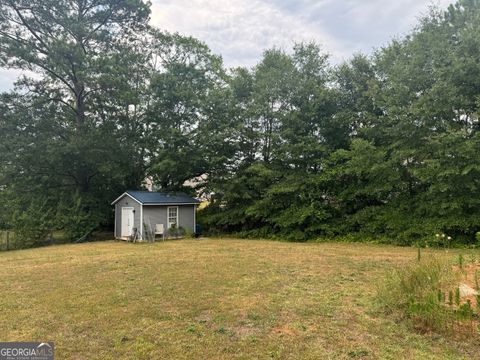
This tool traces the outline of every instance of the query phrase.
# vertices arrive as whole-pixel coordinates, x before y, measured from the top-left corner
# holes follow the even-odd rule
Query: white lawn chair
[[[162,235],[162,239],[164,242],[165,238],[165,234],[164,225],[162,224],[156,224],[155,227],[155,235]]]

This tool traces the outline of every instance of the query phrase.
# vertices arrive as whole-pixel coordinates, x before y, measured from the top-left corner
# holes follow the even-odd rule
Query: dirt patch
[[[259,332],[259,330],[258,329],[254,327],[244,326],[238,326],[234,328],[233,327],[232,331],[235,337],[240,338],[245,338],[257,335]]]
[[[283,336],[294,336],[298,335],[298,331],[294,329],[293,329],[287,325],[282,325],[284,326],[279,326],[272,329],[272,333],[277,334]]]
[[[195,317],[195,321],[202,324],[208,325],[212,323],[213,319],[213,315],[209,311],[205,311],[198,315],[199,316]]]
[[[461,300],[461,304],[467,303],[469,300],[472,307],[476,308],[477,312],[480,312],[480,303],[477,301],[479,300],[477,296],[479,294],[480,276],[480,264],[476,261],[471,264],[463,265],[461,269],[459,266],[454,266],[455,271],[460,274],[460,280],[459,287]]]

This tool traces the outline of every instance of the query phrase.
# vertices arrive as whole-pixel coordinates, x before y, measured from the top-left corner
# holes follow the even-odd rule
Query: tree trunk
[[[86,132],[85,121],[86,117],[85,112],[86,111],[85,104],[85,85],[79,81],[74,84],[76,106],[75,117],[75,128],[76,132],[74,141],[76,142],[77,148],[79,152],[79,156],[76,173],[76,177],[79,190],[82,194],[89,190],[89,177],[86,169],[83,163],[84,150],[85,150],[83,142],[85,138]]]

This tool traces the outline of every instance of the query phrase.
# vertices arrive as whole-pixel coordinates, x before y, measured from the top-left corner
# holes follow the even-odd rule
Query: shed
[[[114,234],[116,239],[120,239],[129,240],[135,233],[138,240],[145,240],[149,238],[149,234],[155,234],[156,229],[164,229],[164,231],[174,228],[182,228],[193,234],[196,227],[196,208],[200,202],[196,199],[189,196],[183,193],[166,193],[142,191],[127,191],[111,203],[115,206],[115,227]]]

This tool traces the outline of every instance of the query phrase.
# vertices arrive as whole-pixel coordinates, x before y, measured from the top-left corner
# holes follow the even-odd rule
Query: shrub
[[[452,237],[447,235],[443,233],[437,233],[432,239],[428,238],[427,240],[426,238],[426,244],[430,246],[439,248],[441,247],[446,248],[451,246],[452,244]]]
[[[189,229],[191,228],[185,228],[184,231],[184,237],[187,238],[195,238],[195,232],[191,230]]]
[[[15,233],[15,243],[12,245],[17,248],[25,248],[44,245],[49,242],[49,237],[54,226],[53,213],[46,202],[39,199],[33,199],[26,209],[16,209],[11,216],[13,228]]]
[[[449,263],[438,258],[430,258],[418,262],[414,262],[403,268],[393,271],[387,278],[385,282],[379,289],[379,300],[385,312],[404,318],[411,320],[416,327],[426,330],[445,331],[455,319],[455,315],[454,311],[447,308],[441,300],[444,297],[439,295],[439,290],[450,287],[454,284],[455,276]],[[450,304],[452,301],[453,293],[449,291],[448,300]]]
[[[174,224],[168,229],[167,236],[168,238],[172,238],[176,239],[185,237],[186,233],[185,229],[182,227],[177,227],[176,224]]]
[[[71,198],[65,198],[59,205],[57,211],[57,226],[64,231],[65,238],[71,241],[76,240],[98,227],[100,221],[101,215],[93,213],[91,210],[92,207],[90,202],[83,198],[78,193],[74,193]]]

